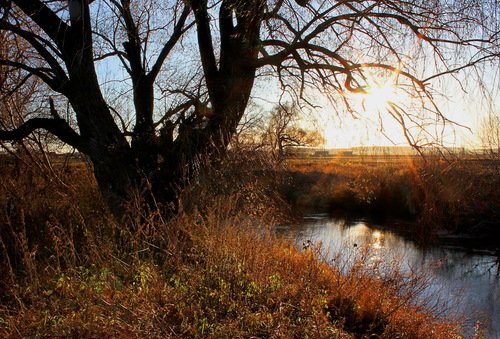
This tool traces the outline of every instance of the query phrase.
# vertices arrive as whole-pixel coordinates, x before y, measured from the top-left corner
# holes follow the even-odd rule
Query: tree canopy
[[[20,140],[41,128],[90,157],[98,184],[109,205],[117,215],[123,214],[123,203],[135,196],[142,196],[146,207],[159,203],[176,208],[178,194],[198,172],[201,166],[223,155],[245,111],[256,81],[275,78],[283,97],[314,106],[308,94],[311,89],[327,96],[336,104],[349,110],[350,104],[344,93],[368,91],[370,72],[392,73],[397,76],[397,86],[421,100],[423,110],[432,112],[438,119],[447,120],[434,101],[433,83],[444,76],[454,76],[460,71],[489,63],[498,66],[500,38],[498,1],[398,0],[335,0],[318,1],[296,0],[187,0],[169,1],[147,0],[0,0],[0,36],[10,51],[0,53],[0,67],[15,75],[16,91],[29,84],[29,79],[38,78],[42,95],[35,96],[39,109],[15,120],[2,117],[0,140]],[[417,144],[408,131],[410,124],[419,123],[421,117],[409,109],[393,103],[388,111],[401,126],[410,144]]]

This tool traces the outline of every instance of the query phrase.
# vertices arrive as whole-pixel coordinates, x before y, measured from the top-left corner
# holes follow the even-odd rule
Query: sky
[[[404,137],[401,126],[387,114],[383,114],[384,108],[380,108],[382,119],[382,126],[379,120],[378,108],[368,105],[367,110],[361,110],[359,118],[353,118],[346,114],[342,117],[331,113],[331,109],[326,108],[318,112],[319,118],[323,123],[326,141],[325,148],[337,148],[361,146],[381,146],[404,145],[408,144]],[[440,99],[437,103],[445,116],[458,124],[447,123],[444,127],[440,125],[435,128],[426,128],[437,140],[442,142],[445,146],[454,147],[476,148],[481,147],[480,131],[482,123],[492,111],[500,115],[500,99],[496,98],[493,110],[484,103],[479,96],[468,94],[461,94],[456,92],[445,99]]]
[[[305,117],[304,125],[309,128],[318,128],[324,135],[326,148],[339,148],[361,146],[388,146],[393,145],[404,146],[408,145],[400,126],[386,113],[387,101],[392,101],[401,106],[409,106],[408,112],[420,114],[412,109],[416,106],[408,97],[392,87],[390,83],[392,79],[376,79],[377,83],[382,85],[382,89],[367,96],[347,95],[357,113],[353,116],[341,107],[332,105],[320,92],[312,94],[314,104],[320,106]],[[440,95],[436,96],[436,102],[446,117],[458,123],[455,127],[450,123],[443,129],[431,119],[432,115],[425,115],[429,123],[425,131],[447,146],[475,148],[480,146],[479,127],[488,114],[500,114],[500,102],[499,87],[500,79],[499,70],[490,68],[477,75],[484,79],[485,87],[492,93],[494,105],[488,107],[477,83],[470,80],[469,75],[465,73],[452,80],[434,79],[431,84]],[[265,111],[270,111],[279,101],[280,93],[276,80],[265,79],[261,82],[257,81],[252,95],[253,101]],[[185,54],[181,52],[178,56],[183,62],[173,62],[176,66],[167,72],[167,82],[176,77],[184,77],[183,69],[197,63],[198,53]],[[101,83],[114,78],[122,79],[127,77],[115,60],[110,63],[105,62],[98,64]],[[118,81],[109,84],[106,88],[107,94],[119,98],[125,97],[120,91],[129,88],[131,84]],[[193,37],[183,40],[184,47],[196,51],[197,47]],[[158,103],[157,108],[160,112],[163,104]],[[414,134],[423,134],[415,129]],[[128,111],[132,112],[132,108],[128,107]],[[127,108],[125,101],[122,106]]]
[[[401,105],[411,106],[407,102],[411,99],[391,86],[390,79],[384,84],[385,79],[377,79],[378,83],[382,86],[368,95],[347,95],[357,113],[354,116],[330,102],[319,92],[312,95],[314,104],[319,106],[306,115],[303,123],[306,128],[318,129],[323,133],[325,140],[324,148],[344,148],[360,146],[408,146],[400,125],[386,113],[387,101],[391,101]],[[436,97],[436,102],[446,117],[459,125],[448,123],[444,130],[435,127],[440,124],[431,123],[427,131],[446,146],[455,147],[477,148],[482,146],[479,136],[480,125],[491,114],[500,115],[500,92],[499,88],[500,78],[499,71],[491,70],[485,73],[484,79],[486,88],[491,92],[493,105],[488,106],[488,101],[483,92],[476,83],[457,82],[456,80],[443,80],[436,84],[437,91],[443,94]],[[262,82],[257,81],[251,99],[264,111],[270,111],[279,102],[280,92],[278,84],[265,78]],[[101,82],[105,82],[109,79],[119,79],[127,77],[119,65],[113,64],[100,64],[98,68]],[[123,86],[118,82],[106,87],[105,95]]]
[[[345,148],[361,146],[409,146],[401,127],[386,111],[388,107],[388,101],[394,102],[401,106],[415,107],[418,103],[408,103],[413,100],[406,94],[399,91],[392,86],[389,79],[378,79],[376,83],[380,86],[367,95],[353,94],[346,94],[356,111],[354,116],[342,109],[336,110],[333,104],[318,92],[314,96],[314,103],[320,107],[316,109],[308,116],[303,125],[307,128],[317,128],[323,132],[325,139],[325,148]],[[480,134],[482,122],[491,114],[500,116],[500,74],[498,70],[488,68],[481,77],[484,83],[482,88],[478,82],[464,80],[460,75],[456,78],[442,78],[432,84],[434,91],[441,94],[435,96],[435,102],[445,117],[451,121],[442,126],[442,122],[436,122],[431,114],[424,115],[429,125],[423,133],[417,129],[413,129],[414,135],[422,135],[427,134],[427,140],[436,142],[448,147],[481,148],[481,142]],[[270,109],[278,102],[279,92],[277,85],[266,82],[266,84],[257,84],[253,94],[255,102],[266,110]],[[311,124],[310,120],[317,120]]]

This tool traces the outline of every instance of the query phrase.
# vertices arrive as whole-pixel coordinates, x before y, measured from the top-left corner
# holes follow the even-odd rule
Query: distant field
[[[329,156],[317,156],[291,157],[286,160],[287,164],[293,169],[298,169],[305,170],[306,167],[310,166],[311,170],[317,170],[319,169],[326,170],[333,165],[350,166],[378,166],[388,164],[401,166],[403,165],[422,166],[426,164],[449,164],[456,163],[478,165],[488,167],[500,167],[500,156],[494,157],[487,155],[469,155],[457,157],[444,158],[440,156],[429,156],[423,157],[419,155],[353,155],[349,156],[341,155],[333,155]]]

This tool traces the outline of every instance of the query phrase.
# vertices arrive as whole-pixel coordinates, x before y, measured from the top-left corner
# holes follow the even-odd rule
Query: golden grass
[[[165,224],[158,215],[152,215],[136,226],[134,232],[113,222],[97,196],[90,176],[87,181],[70,181],[69,187],[56,186],[25,171],[1,184],[0,207],[2,265],[0,305],[0,337],[53,336],[102,337],[243,338],[358,338],[376,334],[383,338],[454,338],[459,330],[458,324],[451,320],[434,317],[431,311],[412,303],[419,282],[418,278],[397,275],[383,280],[374,277],[365,269],[363,259],[345,273],[318,260],[319,251],[312,249],[300,251],[290,241],[276,237],[270,229],[260,225],[257,218],[241,211],[246,196],[216,196]]]
[[[483,157],[454,158],[447,161],[436,157],[424,159],[413,156],[388,157],[378,156],[354,156],[326,159],[292,159],[288,161],[289,170],[295,181],[288,198],[304,210],[337,211],[385,219],[406,219],[416,221],[413,225],[423,236],[431,236],[434,232],[445,229],[454,232],[467,232],[479,225],[498,224],[500,217],[497,206],[500,202],[500,192],[497,188],[500,184],[500,163],[498,159],[487,159]]]

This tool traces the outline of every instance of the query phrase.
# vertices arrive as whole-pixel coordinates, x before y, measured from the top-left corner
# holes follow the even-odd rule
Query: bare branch
[[[20,126],[10,131],[0,130],[0,140],[7,141],[18,141],[23,139],[33,132],[38,129],[43,129],[51,133],[56,136],[62,141],[84,153],[88,153],[89,149],[88,144],[69,126],[65,120],[61,119],[33,118],[27,121]]]
[[[48,36],[54,41],[59,48],[63,51],[65,47],[65,40],[67,37],[69,26],[65,23],[49,8],[39,0],[13,0],[13,2],[27,14],[39,27],[43,29]]]
[[[194,22],[184,27],[187,18],[191,10],[189,6],[185,6],[170,38],[165,44],[152,68],[148,76],[150,82],[152,83],[156,78],[165,60],[182,35],[191,27],[194,25]]]
[[[38,67],[33,67],[21,62],[12,61],[8,60],[0,60],[0,65],[4,65],[13,67],[18,69],[22,69],[28,72],[37,76],[38,77],[53,89],[57,91],[61,89],[63,85],[58,79],[52,76],[52,69],[48,68]]]
[[[445,71],[435,74],[421,81],[425,83],[433,79],[449,74],[456,73],[464,69],[475,66],[475,65],[491,59],[495,59],[500,58],[500,53],[496,53],[498,54],[487,55],[482,57],[475,60],[473,60],[461,66],[454,68],[449,69]]]
[[[129,61],[131,70],[135,77],[139,76],[144,74],[145,72],[141,59],[142,52],[141,51],[141,42],[138,28],[132,16],[130,4],[130,0],[120,0],[122,5],[118,5],[121,12],[122,17],[125,23],[128,41],[123,43],[124,48],[127,54],[127,58]],[[112,1],[115,3],[117,1]]]
[[[216,80],[218,72],[210,28],[210,18],[207,9],[207,0],[192,0],[191,5],[194,11],[197,27],[198,43],[200,51],[201,60],[204,71],[209,92],[215,93],[215,86],[217,86]]]
[[[53,56],[54,55],[50,52],[55,50],[51,48],[50,51],[41,43],[41,38],[31,32],[22,29],[16,26],[4,21],[0,21],[0,30],[4,29],[16,34],[26,40],[40,55],[48,64],[51,67],[52,71],[57,77],[58,81],[61,85],[69,80],[66,75],[66,73],[60,65],[60,62]]]

